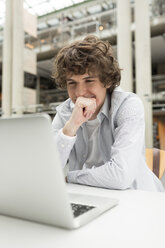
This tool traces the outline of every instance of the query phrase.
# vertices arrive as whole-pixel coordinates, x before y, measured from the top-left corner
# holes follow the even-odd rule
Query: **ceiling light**
[[[103,25],[100,25],[99,28],[100,31],[103,31],[104,28]]]
[[[34,47],[32,44],[28,43],[26,43],[26,47],[30,48],[31,49],[35,48]]]

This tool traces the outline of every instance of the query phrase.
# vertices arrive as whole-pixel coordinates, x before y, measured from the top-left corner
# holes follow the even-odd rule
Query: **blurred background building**
[[[121,86],[123,89],[135,92],[140,96],[144,104],[146,119],[146,143],[147,147],[154,147],[165,149],[165,0],[67,0],[63,1],[47,0],[0,0],[0,114],[1,118],[8,116],[24,114],[46,112],[53,118],[56,112],[55,107],[67,98],[67,94],[66,90],[58,89],[51,77],[53,62],[53,58],[62,47],[75,40],[84,38],[87,34],[93,34],[104,40],[108,40],[113,47],[115,55],[119,62],[121,68],[123,68]]]

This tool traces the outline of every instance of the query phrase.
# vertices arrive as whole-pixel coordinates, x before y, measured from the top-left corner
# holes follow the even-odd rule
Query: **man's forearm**
[[[75,136],[79,127],[80,126],[73,125],[71,121],[69,119],[69,122],[68,120],[62,130],[63,134],[69,136],[73,137],[74,136]]]

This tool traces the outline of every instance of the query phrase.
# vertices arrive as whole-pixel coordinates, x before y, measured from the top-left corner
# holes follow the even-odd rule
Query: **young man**
[[[53,76],[57,84],[62,87],[66,87],[68,92],[69,98],[57,108],[57,113],[52,123],[63,166],[69,165],[69,170],[67,174],[67,182],[84,184],[112,189],[135,189],[155,191],[165,191],[159,180],[148,167],[145,161],[144,131],[145,129],[143,105],[139,98],[133,93],[123,91],[118,87],[120,83],[120,70],[117,62],[113,55],[111,46],[108,42],[104,42],[93,36],[87,36],[84,40],[75,42],[61,49],[55,59]]]

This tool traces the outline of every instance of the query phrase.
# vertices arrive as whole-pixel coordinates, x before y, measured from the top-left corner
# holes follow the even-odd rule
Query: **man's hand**
[[[63,129],[63,133],[66,135],[71,136],[75,136],[77,131],[81,124],[82,124],[90,119],[95,112],[96,110],[96,99],[94,98],[92,98],[78,97],[76,101],[75,106],[74,108],[71,116],[67,123],[65,125]]]

